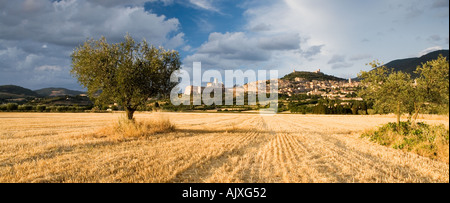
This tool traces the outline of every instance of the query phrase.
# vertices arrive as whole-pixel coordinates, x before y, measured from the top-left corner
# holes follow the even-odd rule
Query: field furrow
[[[99,129],[118,122],[124,115],[118,114],[88,114],[0,113],[0,182],[147,182],[154,183],[177,182],[201,183],[205,182],[276,183],[354,182],[449,182],[449,164],[376,144],[359,137],[362,131],[396,120],[391,116],[331,116],[297,115],[222,114],[212,113],[190,114],[174,113],[138,113],[135,118],[139,121],[159,119],[169,119],[176,127],[175,131],[146,137],[118,140],[103,136],[94,136]],[[421,121],[433,123],[448,123],[448,118],[423,117]]]

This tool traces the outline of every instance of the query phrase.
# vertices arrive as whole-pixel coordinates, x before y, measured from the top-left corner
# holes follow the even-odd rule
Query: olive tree
[[[414,85],[414,95],[411,99],[411,109],[414,113],[411,118],[414,122],[417,118],[419,113],[425,108],[430,105],[441,106],[448,109],[449,103],[449,63],[447,59],[441,55],[435,60],[432,60],[422,64],[422,65],[417,67],[415,73],[420,76],[415,80]]]
[[[99,40],[89,40],[75,49],[72,55],[72,68],[71,73],[83,87],[87,88],[89,96],[94,99],[97,105],[117,103],[123,107],[129,120],[133,120],[133,114],[138,108],[146,103],[149,98],[164,96],[170,94],[170,89],[177,85],[170,81],[170,76],[176,71],[180,69],[181,63],[178,51],[166,50],[162,47],[158,48],[151,46],[144,40],[140,43],[136,43],[130,35],[127,35],[124,42],[109,44],[104,36]]]
[[[375,109],[379,112],[394,112],[397,116],[397,123],[400,124],[400,119],[402,114],[409,112],[412,122],[414,126],[418,115],[425,107],[433,105],[443,107],[448,109],[449,101],[449,65],[448,60],[444,57],[440,56],[438,59],[429,61],[417,67],[415,73],[420,76],[413,80],[409,74],[399,71],[390,70],[383,66],[377,61],[370,63],[373,69],[367,72],[363,71],[358,75],[362,80],[362,87],[358,94],[367,101],[373,102]]]
[[[413,84],[409,74],[398,71],[389,70],[384,66],[380,66],[379,62],[375,61],[369,64],[373,67],[373,70],[368,72],[362,71],[359,75],[362,80],[363,88],[359,91],[360,96],[368,101],[373,102],[374,108],[381,112],[392,112],[396,114],[397,118],[397,124],[400,124],[400,118],[406,111],[413,92]]]

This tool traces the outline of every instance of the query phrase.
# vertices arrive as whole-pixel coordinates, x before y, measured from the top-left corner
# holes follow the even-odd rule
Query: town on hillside
[[[314,95],[330,99],[339,99],[343,101],[348,100],[363,100],[360,98],[356,98],[356,92],[360,82],[351,79],[346,80],[338,78],[330,78],[322,77],[324,78],[310,79],[313,77],[294,77],[293,79],[289,79],[285,76],[284,78],[278,79],[278,94],[291,97],[297,94],[306,94],[310,96]],[[217,78],[211,83],[207,83],[206,87],[192,86],[187,86],[184,91],[184,95],[191,95],[195,92],[197,94],[202,94],[205,89],[209,87],[218,88],[222,88],[222,93],[231,92],[235,95],[243,92],[248,93],[255,89],[257,94],[258,92],[257,88],[259,84],[266,84],[266,92],[270,92],[270,82],[275,80],[265,80],[250,82],[240,87],[226,88],[223,83],[218,82]],[[308,76],[316,75],[317,76],[327,76],[319,70],[312,72],[307,72],[295,71],[295,68],[292,74],[301,73],[308,73]]]

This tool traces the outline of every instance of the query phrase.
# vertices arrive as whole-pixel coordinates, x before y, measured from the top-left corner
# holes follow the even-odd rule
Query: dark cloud
[[[263,23],[261,23],[257,25],[250,28],[251,31],[257,32],[270,31],[271,29],[271,25]]]
[[[14,84],[33,89],[57,85],[79,90],[79,86],[74,78],[69,75],[71,61],[70,56],[74,48],[89,38],[97,39],[104,35],[110,43],[122,41],[124,35],[128,32],[137,40],[146,38],[148,42],[157,46],[161,45],[167,48],[177,48],[185,45],[184,34],[180,30],[180,22],[176,19],[169,19],[164,16],[159,16],[143,9],[144,0],[140,0],[123,2],[124,1],[96,0],[79,0],[75,1],[65,0],[60,1],[40,0],[30,0],[2,1],[0,3],[0,71],[0,84]]]
[[[258,40],[258,46],[263,49],[266,50],[293,50],[300,49],[300,37],[296,34],[292,34],[288,35],[281,35],[270,37],[263,37]]]
[[[449,8],[449,0],[434,0],[432,6],[432,8]]]
[[[332,64],[332,67],[330,68],[335,69],[348,68],[353,66],[355,64],[346,62],[346,56],[344,55],[333,55],[331,59],[328,62],[328,64]],[[356,59],[356,57],[353,57],[353,59]]]
[[[93,1],[80,0],[78,1],[39,1],[39,3],[27,3],[32,1],[10,1],[5,7],[0,9],[0,12],[4,13],[4,17],[0,18],[0,38],[10,40],[30,39],[36,41],[55,44],[65,46],[75,46],[89,37],[98,38],[103,35],[112,41],[118,41],[128,32],[139,39],[146,38],[152,43],[158,45],[163,45],[172,39],[168,38],[169,33],[178,31],[180,24],[177,19],[168,19],[164,16],[159,16],[145,11],[143,7],[105,7],[102,2],[107,1]]]
[[[339,63],[337,63],[333,64],[332,69],[338,69],[349,68],[353,66],[355,64],[351,63],[341,62]]]
[[[312,46],[310,47],[305,51],[301,53],[302,56],[308,59],[316,55],[321,53],[321,49],[326,45],[318,45],[316,46]]]
[[[346,56],[344,55],[333,55],[332,57],[328,62],[328,64],[333,64],[342,62],[346,62],[345,61]]]

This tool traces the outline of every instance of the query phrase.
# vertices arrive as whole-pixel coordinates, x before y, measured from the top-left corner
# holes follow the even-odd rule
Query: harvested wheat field
[[[104,127],[118,122],[122,114],[91,114],[13,113],[0,113],[0,182],[134,182],[169,183],[187,182],[191,183],[216,182],[275,183],[298,182],[305,183],[328,182],[449,182],[449,164],[402,151],[382,146],[360,137],[361,132],[395,120],[394,116],[327,116],[282,114],[271,116],[262,116],[258,114],[183,114],[172,113],[160,114],[141,113],[136,115],[137,121],[161,119],[169,119],[175,126],[176,130],[143,137],[110,137]],[[431,124],[444,123],[448,128],[448,117],[425,117],[421,120]]]

